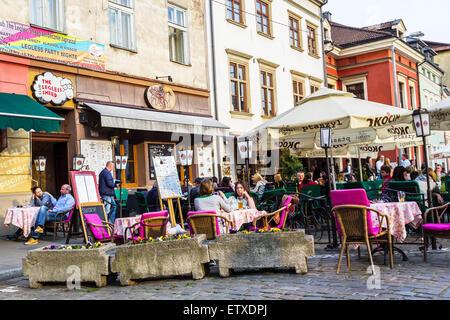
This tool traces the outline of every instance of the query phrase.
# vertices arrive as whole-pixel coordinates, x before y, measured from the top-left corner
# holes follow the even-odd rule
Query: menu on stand
[[[161,199],[164,199],[177,197],[181,197],[182,195],[175,159],[173,156],[163,156],[161,157],[153,157],[153,162],[160,195]]]
[[[99,174],[105,167],[107,161],[113,161],[112,146],[110,141],[90,140],[80,140],[81,153],[85,156],[84,166],[87,170],[94,171],[98,179]]]

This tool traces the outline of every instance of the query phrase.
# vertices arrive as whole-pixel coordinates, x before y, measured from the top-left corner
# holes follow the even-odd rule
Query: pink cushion
[[[217,212],[215,211],[191,211],[187,213],[187,217],[194,216],[192,215],[205,214],[212,214],[217,215]],[[220,230],[218,220],[216,217],[216,231],[217,235],[220,235]],[[190,222],[188,223],[190,234],[190,235],[194,235],[193,230],[192,230]]]
[[[450,223],[444,224],[446,223],[427,223],[429,224],[425,224],[421,227],[424,229],[436,231],[445,231],[450,230]]]
[[[344,205],[358,205],[363,206],[370,207],[371,203],[367,196],[365,189],[358,189],[334,190],[330,191],[332,206],[333,207]],[[372,227],[372,222],[370,218],[370,214],[368,211],[367,219],[368,235],[375,235],[379,233],[379,227]],[[342,236],[342,232],[336,216],[335,215],[335,219],[337,230],[339,235]]]
[[[167,210],[163,211],[143,213],[140,220],[142,222],[146,219],[152,218],[163,217],[168,217],[169,214]],[[142,238],[140,239],[144,239],[144,229],[141,224],[139,231],[139,236]],[[165,236],[165,231],[164,234]],[[137,236],[136,239],[137,241]]]
[[[283,222],[285,218],[286,214],[290,213],[289,212],[289,208],[285,208],[281,213],[280,217],[280,221],[278,225],[274,227],[268,227],[269,231],[272,228],[282,228],[283,226]],[[286,207],[291,201],[293,198],[290,196],[288,196],[285,201],[282,207]],[[252,226],[251,225],[249,229],[252,230],[263,229],[261,228],[256,228]]]
[[[95,227],[89,224],[88,225],[96,240],[101,241],[106,240],[108,240],[112,237],[108,234],[108,230],[104,227]],[[104,224],[101,220],[99,216],[96,214],[85,214],[83,215],[87,223],[89,223],[97,225],[102,225]]]

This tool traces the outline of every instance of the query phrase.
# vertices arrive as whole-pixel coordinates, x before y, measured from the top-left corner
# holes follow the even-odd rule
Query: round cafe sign
[[[158,110],[172,110],[175,104],[176,99],[173,91],[170,87],[163,85],[154,85],[147,88],[144,95],[146,103],[150,106]]]
[[[33,96],[36,100],[42,104],[50,103],[53,105],[62,105],[69,100],[73,99],[74,95],[72,81],[66,78],[61,77],[57,76],[50,72],[45,72],[45,73],[37,75],[31,87]]]

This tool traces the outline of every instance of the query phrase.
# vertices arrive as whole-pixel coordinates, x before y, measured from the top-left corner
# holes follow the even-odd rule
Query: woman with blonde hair
[[[282,188],[286,189],[286,184],[282,179],[281,174],[277,173],[279,174],[275,174],[274,179],[274,183],[275,189],[282,189]]]
[[[250,191],[253,192],[254,192],[258,194],[258,199],[261,200],[262,196],[263,195],[265,190],[265,186],[267,182],[259,173],[255,173],[252,177],[252,181],[255,185],[255,187]]]

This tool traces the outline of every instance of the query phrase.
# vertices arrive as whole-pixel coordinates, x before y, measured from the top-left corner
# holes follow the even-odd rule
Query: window
[[[275,116],[275,110],[274,93],[275,89],[274,82],[274,77],[273,73],[266,71],[260,71],[261,87],[261,97],[263,113],[264,116],[269,117]]]
[[[349,92],[353,93],[356,97],[357,98],[361,99],[365,99],[364,84],[365,83],[354,83],[356,84],[352,84],[346,85],[346,91]]]
[[[112,45],[131,50],[135,50],[134,16],[133,0],[109,0],[109,12],[110,34],[110,41],[111,45]]]
[[[230,62],[229,65],[230,78],[231,96],[232,111],[243,112],[248,112],[247,91],[247,70],[246,65],[240,64],[241,63]]]
[[[319,90],[319,87],[315,85],[311,85],[310,88],[310,90],[311,94]]]
[[[170,60],[176,62],[183,64],[189,64],[189,58],[188,54],[189,50],[187,20],[187,16],[186,11],[172,5],[168,5],[169,39]]]
[[[411,103],[411,107],[414,109],[416,105],[416,100],[414,86],[410,86],[409,89],[410,99]]]
[[[64,4],[64,0],[30,0],[30,23],[34,25],[63,32],[64,32],[65,13]]]
[[[270,9],[269,5],[265,2],[258,0],[256,2],[256,9],[257,31],[259,32],[267,35],[271,35],[270,20],[270,15],[269,11]]]
[[[405,87],[404,83],[400,82],[399,83],[399,94],[400,106],[401,108],[405,108],[405,101],[404,97],[405,91]]]
[[[303,99],[305,95],[304,90],[304,82],[296,79],[295,79],[292,81],[293,85],[293,89],[294,105],[296,105]]]
[[[291,16],[289,16],[289,31],[290,41],[290,45],[295,48],[301,48],[300,26],[300,24],[299,20]]]
[[[116,169],[116,178],[121,180],[123,183],[123,187],[127,188],[134,187],[138,186],[137,180],[136,145],[130,143],[129,140],[122,140],[119,144],[115,146],[115,155],[124,155],[128,156],[127,166],[125,170],[120,170]]]
[[[308,52],[310,55],[317,56],[317,51],[316,34],[316,30],[313,26],[309,25],[307,25],[307,29],[308,45]]]
[[[227,12],[227,19],[234,21],[238,23],[244,23],[244,22],[242,18],[242,1],[244,0],[227,0],[226,4]]]

